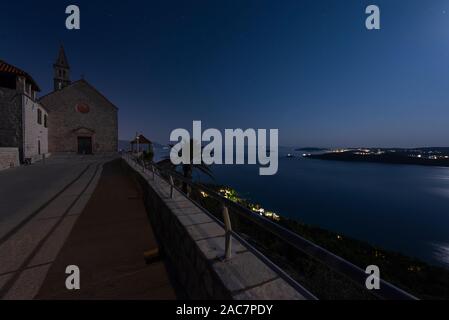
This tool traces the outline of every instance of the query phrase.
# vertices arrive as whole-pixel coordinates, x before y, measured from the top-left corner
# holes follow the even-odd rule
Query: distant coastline
[[[306,158],[337,161],[358,162],[366,162],[390,164],[422,165],[425,166],[436,166],[449,167],[449,148],[432,148],[410,149],[345,149],[316,154],[308,154],[303,156]]]
[[[305,147],[303,148],[299,148],[295,149],[295,151],[308,152],[324,152],[330,150],[326,148],[309,147]]]

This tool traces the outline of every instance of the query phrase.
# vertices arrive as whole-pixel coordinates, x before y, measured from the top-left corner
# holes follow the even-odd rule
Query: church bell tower
[[[66,55],[63,46],[61,45],[59,52],[58,57],[54,65],[53,64],[54,72],[54,91],[60,90],[71,84],[70,77],[70,69]]]

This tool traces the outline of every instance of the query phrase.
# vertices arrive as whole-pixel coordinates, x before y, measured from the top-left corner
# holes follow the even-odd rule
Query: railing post
[[[153,165],[151,163],[152,177],[153,182],[155,179],[155,169]]]
[[[172,176],[173,175],[169,175],[170,189],[170,198],[173,199],[174,193],[174,182]]]
[[[225,226],[225,260],[227,260],[231,259],[232,255],[232,239],[231,237],[232,229],[228,208],[223,203],[223,208],[222,210],[223,214],[223,218]]]

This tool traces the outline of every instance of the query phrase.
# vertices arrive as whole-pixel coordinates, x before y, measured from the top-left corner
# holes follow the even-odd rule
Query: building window
[[[38,124],[42,124],[42,112],[39,108],[37,111],[37,122]]]
[[[44,126],[46,129],[48,125],[47,124],[47,114],[44,114]]]

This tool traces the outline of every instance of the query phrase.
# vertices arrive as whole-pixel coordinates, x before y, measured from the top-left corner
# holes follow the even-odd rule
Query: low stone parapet
[[[228,260],[223,259],[225,248],[225,229],[201,208],[197,206],[180,192],[175,189],[172,197],[170,197],[170,185],[160,177],[149,172],[142,172],[141,168],[132,161],[125,158],[124,160],[136,175],[144,191],[144,198],[152,225],[162,250],[175,270],[178,280],[184,288],[190,299],[257,300],[304,300],[305,296],[284,280],[280,275],[261,260],[245,244],[234,238],[232,242],[232,258]]]
[[[20,166],[19,157],[19,152],[18,148],[0,148],[0,170],[2,170]]]

